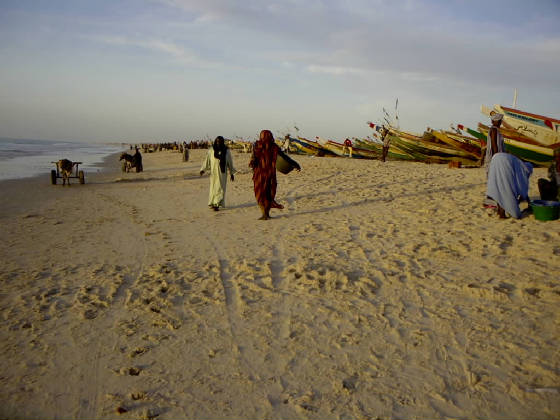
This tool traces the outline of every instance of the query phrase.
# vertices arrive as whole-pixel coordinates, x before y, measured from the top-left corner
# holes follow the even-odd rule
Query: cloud
[[[513,1],[526,18],[515,15],[508,20],[501,20],[499,12],[493,15],[493,10],[502,10],[499,4],[488,5],[482,1],[459,1],[396,0],[391,2],[360,0],[347,3],[330,0],[289,0],[281,2],[269,0],[248,0],[236,2],[224,2],[216,0],[162,0],[169,6],[198,16],[195,20],[231,33],[229,41],[235,40],[236,50],[257,60],[259,54],[268,59],[273,51],[279,55],[277,62],[296,62],[309,72],[335,75],[362,74],[369,72],[394,72],[406,79],[422,82],[436,82],[445,78],[455,82],[510,85],[514,83],[534,83],[543,86],[560,81],[558,73],[551,70],[560,66],[557,42],[549,40],[551,34],[541,34],[535,28],[535,23],[551,19],[545,15],[547,10],[557,10],[552,2],[539,13],[521,2]],[[516,28],[512,28],[511,21],[520,22]],[[301,51],[298,58],[291,56],[295,51]],[[540,68],[535,68],[532,63],[539,63]]]
[[[179,63],[186,65],[202,68],[214,68],[220,66],[220,63],[212,61],[202,58],[188,49],[173,42],[168,42],[156,39],[149,39],[145,40],[128,38],[124,36],[117,36],[106,35],[102,36],[91,36],[90,39],[107,44],[112,45],[126,47],[135,47],[140,48],[169,56]]]
[[[363,70],[357,68],[337,66],[312,65],[311,65],[308,65],[306,68],[307,71],[311,73],[321,73],[335,75],[344,75],[359,74],[363,73]]]

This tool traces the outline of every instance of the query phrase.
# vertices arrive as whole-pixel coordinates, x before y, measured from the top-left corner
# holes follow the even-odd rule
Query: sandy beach
[[[176,151],[143,154],[144,173],[121,173],[115,157],[104,172],[86,175],[86,185],[51,186],[49,176],[0,183],[0,271],[1,359],[0,418],[121,419],[551,419],[560,417],[560,221],[542,222],[529,215],[520,220],[491,218],[481,205],[486,189],[484,169],[450,169],[445,165],[295,156],[303,171],[278,176],[278,200],[286,209],[272,211],[270,221],[259,221],[246,154],[233,153],[237,179],[227,185],[226,208],[216,213],[207,209],[208,177],[198,174],[205,150],[193,150],[187,164]],[[531,179],[530,196],[538,196],[537,179],[546,176],[546,168],[536,168]]]

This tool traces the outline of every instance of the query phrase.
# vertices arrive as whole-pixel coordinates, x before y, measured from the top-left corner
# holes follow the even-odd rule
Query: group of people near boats
[[[275,142],[271,131],[262,129],[259,139],[253,147],[252,155],[249,164],[253,171],[253,180],[255,197],[261,211],[260,220],[269,220],[271,208],[283,209],[282,205],[275,201],[277,187],[276,168],[277,156],[285,154]],[[208,206],[215,211],[225,206],[225,197],[227,185],[227,172],[229,171],[230,179],[233,183],[235,170],[230,149],[225,144],[223,136],[218,136],[209,150],[202,164],[200,171],[201,177],[206,171],[210,171],[210,186]],[[291,160],[298,172],[301,168],[295,161]]]
[[[488,133],[485,158],[485,165],[487,173],[487,195],[483,206],[497,209],[497,213],[500,218],[506,218],[508,213],[511,217],[518,219],[523,217],[519,205],[523,200],[529,202],[529,179],[533,171],[533,167],[531,163],[522,160],[513,155],[506,152],[504,139],[500,131],[503,115],[495,112],[491,116],[492,125]],[[554,161],[548,171],[549,179],[542,178],[538,180],[538,186],[541,199],[555,201],[559,199],[560,175],[560,149],[556,149],[554,153]]]
[[[500,219],[509,216],[518,219],[523,216],[519,206],[522,201],[529,203],[529,179],[534,170],[532,164],[524,161],[506,151],[504,139],[499,129],[504,115],[497,113],[491,114],[492,126],[488,133],[485,158],[487,181],[487,188],[484,206],[488,208],[495,208]],[[277,186],[276,171],[276,162],[278,155],[284,153],[274,140],[272,133],[268,130],[262,130],[259,139],[254,145],[249,165],[253,171],[254,194],[261,211],[261,220],[270,219],[270,212],[272,208],[283,209],[282,205],[275,200]],[[208,206],[215,211],[224,206],[227,183],[227,170],[230,175],[230,180],[234,181],[235,170],[231,153],[222,136],[218,136],[209,150],[201,166],[200,175],[210,170],[210,188]],[[538,183],[541,200],[558,200],[560,183],[560,149],[556,149],[553,163],[549,169],[549,179],[539,179]],[[388,147],[384,145],[384,158]],[[300,170],[299,164],[295,169]],[[353,152],[350,145],[349,152]]]

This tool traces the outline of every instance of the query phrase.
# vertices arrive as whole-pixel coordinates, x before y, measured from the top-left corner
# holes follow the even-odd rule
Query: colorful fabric
[[[277,188],[276,171],[276,161],[279,149],[275,143],[272,134],[267,130],[263,130],[259,140],[254,144],[253,153],[249,166],[253,169],[254,195],[258,204],[266,209],[270,209],[274,202]]]

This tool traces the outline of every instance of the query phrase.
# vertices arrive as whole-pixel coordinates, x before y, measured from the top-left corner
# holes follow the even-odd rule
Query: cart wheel
[[[79,182],[80,184],[84,184],[85,182],[85,176],[83,170],[80,170],[78,176],[79,174]]]
[[[52,185],[56,185],[57,181],[57,174],[55,170],[51,170],[51,181]]]

